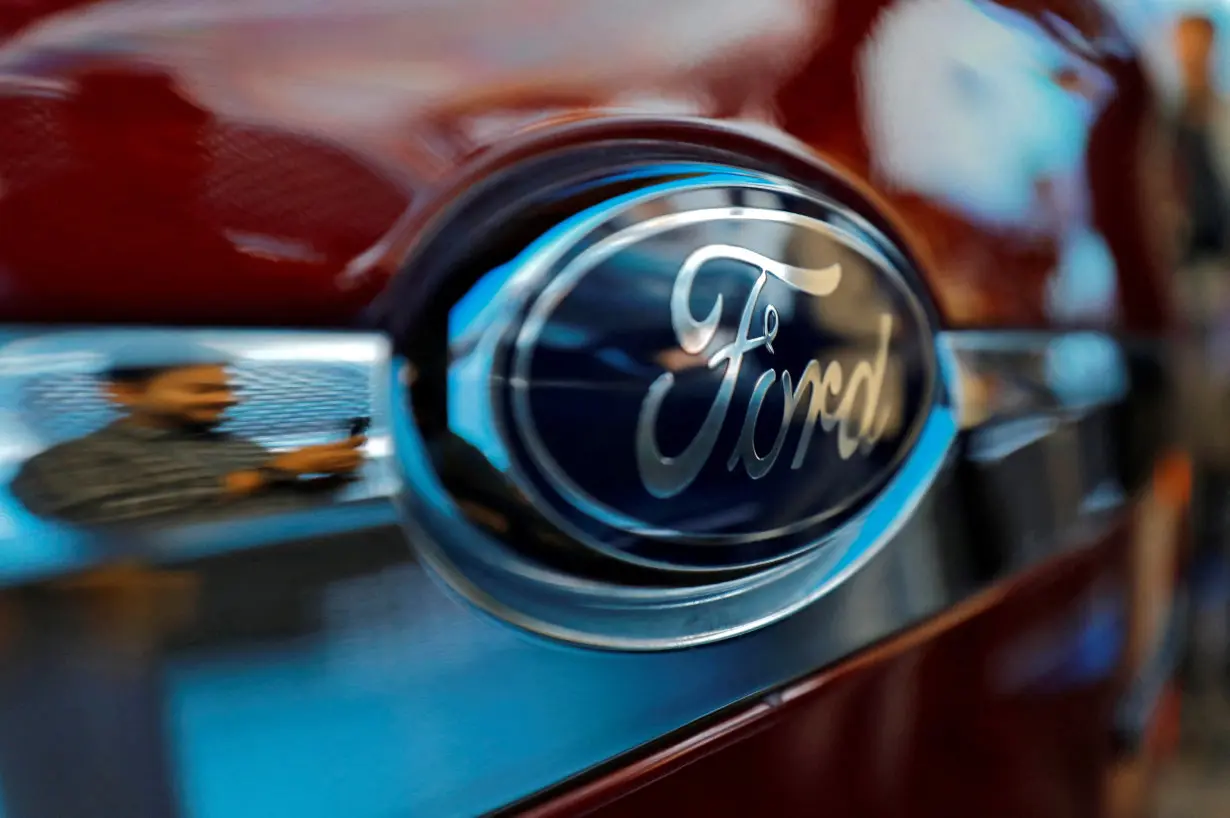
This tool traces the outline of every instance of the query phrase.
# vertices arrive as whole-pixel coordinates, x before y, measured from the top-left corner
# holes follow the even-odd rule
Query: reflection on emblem
[[[645,563],[732,565],[774,559],[812,546],[858,515],[901,465],[919,435],[932,399],[935,374],[932,330],[921,302],[870,229],[789,188],[750,188],[727,177],[714,183],[684,182],[586,210],[530,247],[491,283],[476,285],[475,303],[464,308],[487,319],[454,324],[459,341],[485,324],[484,342],[454,348],[455,383],[478,383],[473,374],[489,367],[487,400],[494,434],[483,432],[481,415],[469,409],[466,439],[499,441],[491,456],[534,507],[576,540]],[[456,416],[477,402],[458,398]]]
[[[762,309],[762,335],[748,337],[766,283],[771,275],[797,291],[816,297],[832,296],[843,278],[840,263],[821,268],[803,268],[780,262],[746,248],[717,244],[701,247],[686,258],[674,282],[670,300],[671,321],[680,349],[693,356],[701,353],[714,341],[722,313],[724,296],[718,293],[706,317],[696,321],[690,306],[694,282],[705,263],[725,258],[758,267],[760,272],[742,308],[738,330],[734,340],[718,348],[707,361],[709,370],[726,364],[721,384],[697,434],[678,456],[665,456],[659,448],[655,431],[662,406],[675,382],[674,374],[666,371],[653,382],[641,407],[637,428],[637,467],[646,491],[658,498],[674,497],[691,485],[713,453],[733,400],[745,355],[762,347],[771,353],[780,328],[778,309],[770,302]],[[769,452],[762,456],[757,452],[755,439],[758,421],[767,394],[779,377],[771,367],[760,375],[750,396],[737,442],[725,466],[733,472],[741,463],[751,479],[761,479],[773,468],[784,447],[796,411],[807,398],[806,417],[790,468],[801,468],[818,420],[826,432],[838,428],[837,445],[841,460],[850,459],[861,447],[871,448],[881,436],[889,417],[880,404],[893,325],[892,315],[879,315],[879,343],[873,359],[857,361],[847,380],[840,361],[831,361],[826,365],[813,358],[808,361],[796,387],[788,370],[780,374],[783,402],[782,419]],[[856,418],[855,405],[861,391],[864,400]]]
[[[690,162],[659,164],[629,160],[615,171],[602,151],[571,186],[553,182],[543,193],[543,215],[569,214],[510,259],[472,279],[473,267],[458,268],[444,352],[435,328],[400,339],[419,376],[407,381],[395,434],[405,485],[403,511],[421,554],[458,592],[501,617],[557,638],[620,649],[678,648],[726,638],[783,618],[842,584],[907,526],[941,472],[957,434],[947,378],[957,371],[941,346],[920,280],[901,249],[849,204],[750,170]]]

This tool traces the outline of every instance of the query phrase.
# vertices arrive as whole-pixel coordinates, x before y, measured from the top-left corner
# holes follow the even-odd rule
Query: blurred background
[[[1154,805],[1158,818],[1212,818],[1230,813],[1230,708],[1227,704],[1230,601],[1226,555],[1230,537],[1230,341],[1230,215],[1227,182],[1230,177],[1230,46],[1230,3],[1177,0],[1126,0],[1115,4],[1144,45],[1146,59],[1169,112],[1178,163],[1179,190],[1189,213],[1182,227],[1182,258],[1177,277],[1177,302],[1184,311],[1190,333],[1183,353],[1186,406],[1192,413],[1193,510],[1187,639],[1179,661],[1179,686],[1182,694],[1177,755],[1163,769]]]

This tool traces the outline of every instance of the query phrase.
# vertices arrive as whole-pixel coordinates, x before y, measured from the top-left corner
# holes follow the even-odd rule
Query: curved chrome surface
[[[1040,413],[1071,414],[1110,406],[1126,398],[1132,385],[1128,356],[1120,340],[1101,332],[1073,332],[1061,333],[1008,331],[1004,332],[969,332],[950,334],[950,346],[962,385],[960,424],[963,428],[971,428]],[[1150,351],[1154,353],[1154,365],[1163,363],[1164,349],[1154,343]]]
[[[79,776],[108,774],[107,789],[122,805],[166,798],[165,815],[179,814],[179,799],[198,818],[235,818],[291,813],[305,818],[472,815],[494,810],[742,700],[763,694],[941,611],[1036,561],[1096,540],[1133,487],[1122,480],[1116,493],[1100,491],[1117,473],[1090,468],[1086,444],[1105,441],[1114,428],[1097,420],[1133,402],[1139,389],[1107,388],[1072,407],[1055,402],[1057,380],[1048,379],[1044,351],[1067,336],[1017,338],[1016,346],[988,352],[984,337],[946,332],[939,341],[954,374],[954,417],[967,417],[974,389],[967,374],[1012,361],[1011,378],[1037,400],[990,407],[987,415],[1034,423],[1041,432],[1010,447],[980,448],[974,440],[995,423],[964,430],[932,465],[932,487],[893,512],[901,524],[861,568],[794,615],[745,637],[680,652],[606,652],[567,647],[480,615],[436,582],[417,557],[432,559],[429,542],[407,537],[394,521],[387,483],[356,503],[323,504],[276,520],[239,518],[154,528],[147,549],[94,551],[69,541],[116,549],[127,537],[46,523],[54,537],[22,537],[23,547],[43,549],[15,567],[12,548],[3,563],[6,582],[77,572],[94,563],[135,555],[147,566],[139,582],[172,589],[184,608],[173,623],[165,611],[136,629],[142,649],[111,655],[106,635],[48,624],[30,632],[39,643],[9,657],[0,676],[0,729],[33,760],[52,742],[56,753],[122,740],[128,762],[119,772],[81,765]],[[4,377],[11,468],[43,444],[16,435],[19,428],[51,429],[47,441],[84,434],[102,419],[82,378],[99,367],[93,353],[112,332],[12,332]],[[373,377],[369,395],[313,392],[321,407],[374,399],[372,443],[381,438],[380,384],[394,376],[384,344],[372,336],[212,331],[193,338],[236,352],[236,374],[262,367],[354,365]],[[26,718],[31,702],[53,701],[66,684],[96,691],[82,707],[126,708],[123,726],[100,716],[84,737],[50,720]],[[1006,538],[999,550],[983,526],[1008,516],[1046,512],[1052,526],[1036,539]],[[40,622],[58,622],[79,603],[62,590],[46,597],[3,597]],[[265,422],[256,390],[234,427],[268,431],[270,447],[303,439],[294,430]],[[270,407],[307,406],[301,377],[266,382]],[[609,615],[640,618],[644,628],[679,611],[623,605]],[[31,797],[19,780],[0,780],[4,796],[16,805]],[[147,771],[167,767],[177,790],[160,795]],[[1043,672],[1013,653],[1009,676]],[[39,413],[17,426],[24,394]],[[1104,338],[1123,358],[1130,376],[1133,359],[1124,345]],[[469,761],[479,753],[485,774],[475,780]],[[48,408],[68,411],[59,419],[39,416]],[[1094,613],[1080,628],[1104,628]],[[233,787],[237,769],[244,770],[245,788]],[[649,602],[660,591],[643,589],[639,602]],[[242,539],[253,525],[268,536]],[[405,434],[404,412],[391,434]],[[77,782],[91,792],[102,781]]]

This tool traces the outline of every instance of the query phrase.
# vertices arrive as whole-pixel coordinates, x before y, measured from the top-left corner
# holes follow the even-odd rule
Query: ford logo
[[[931,404],[936,374],[931,321],[914,289],[913,278],[874,230],[838,206],[789,187],[727,179],[695,180],[652,188],[586,211],[545,236],[513,263],[509,290],[519,293],[514,316],[501,334],[492,401],[510,457],[509,473],[538,508],[579,540],[626,559],[651,564],[703,568],[761,565],[821,545],[852,525],[910,452]]]

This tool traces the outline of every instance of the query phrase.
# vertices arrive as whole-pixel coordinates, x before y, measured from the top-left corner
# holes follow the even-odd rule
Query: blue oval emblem
[[[819,545],[858,516],[911,450],[931,404],[937,376],[931,322],[910,281],[874,231],[835,205],[788,188],[727,176],[693,179],[641,191],[583,212],[544,237],[503,270],[500,292],[513,293],[491,351],[494,419],[508,454],[508,472],[541,511],[582,542],[635,562],[689,568],[737,567],[770,562]]]

